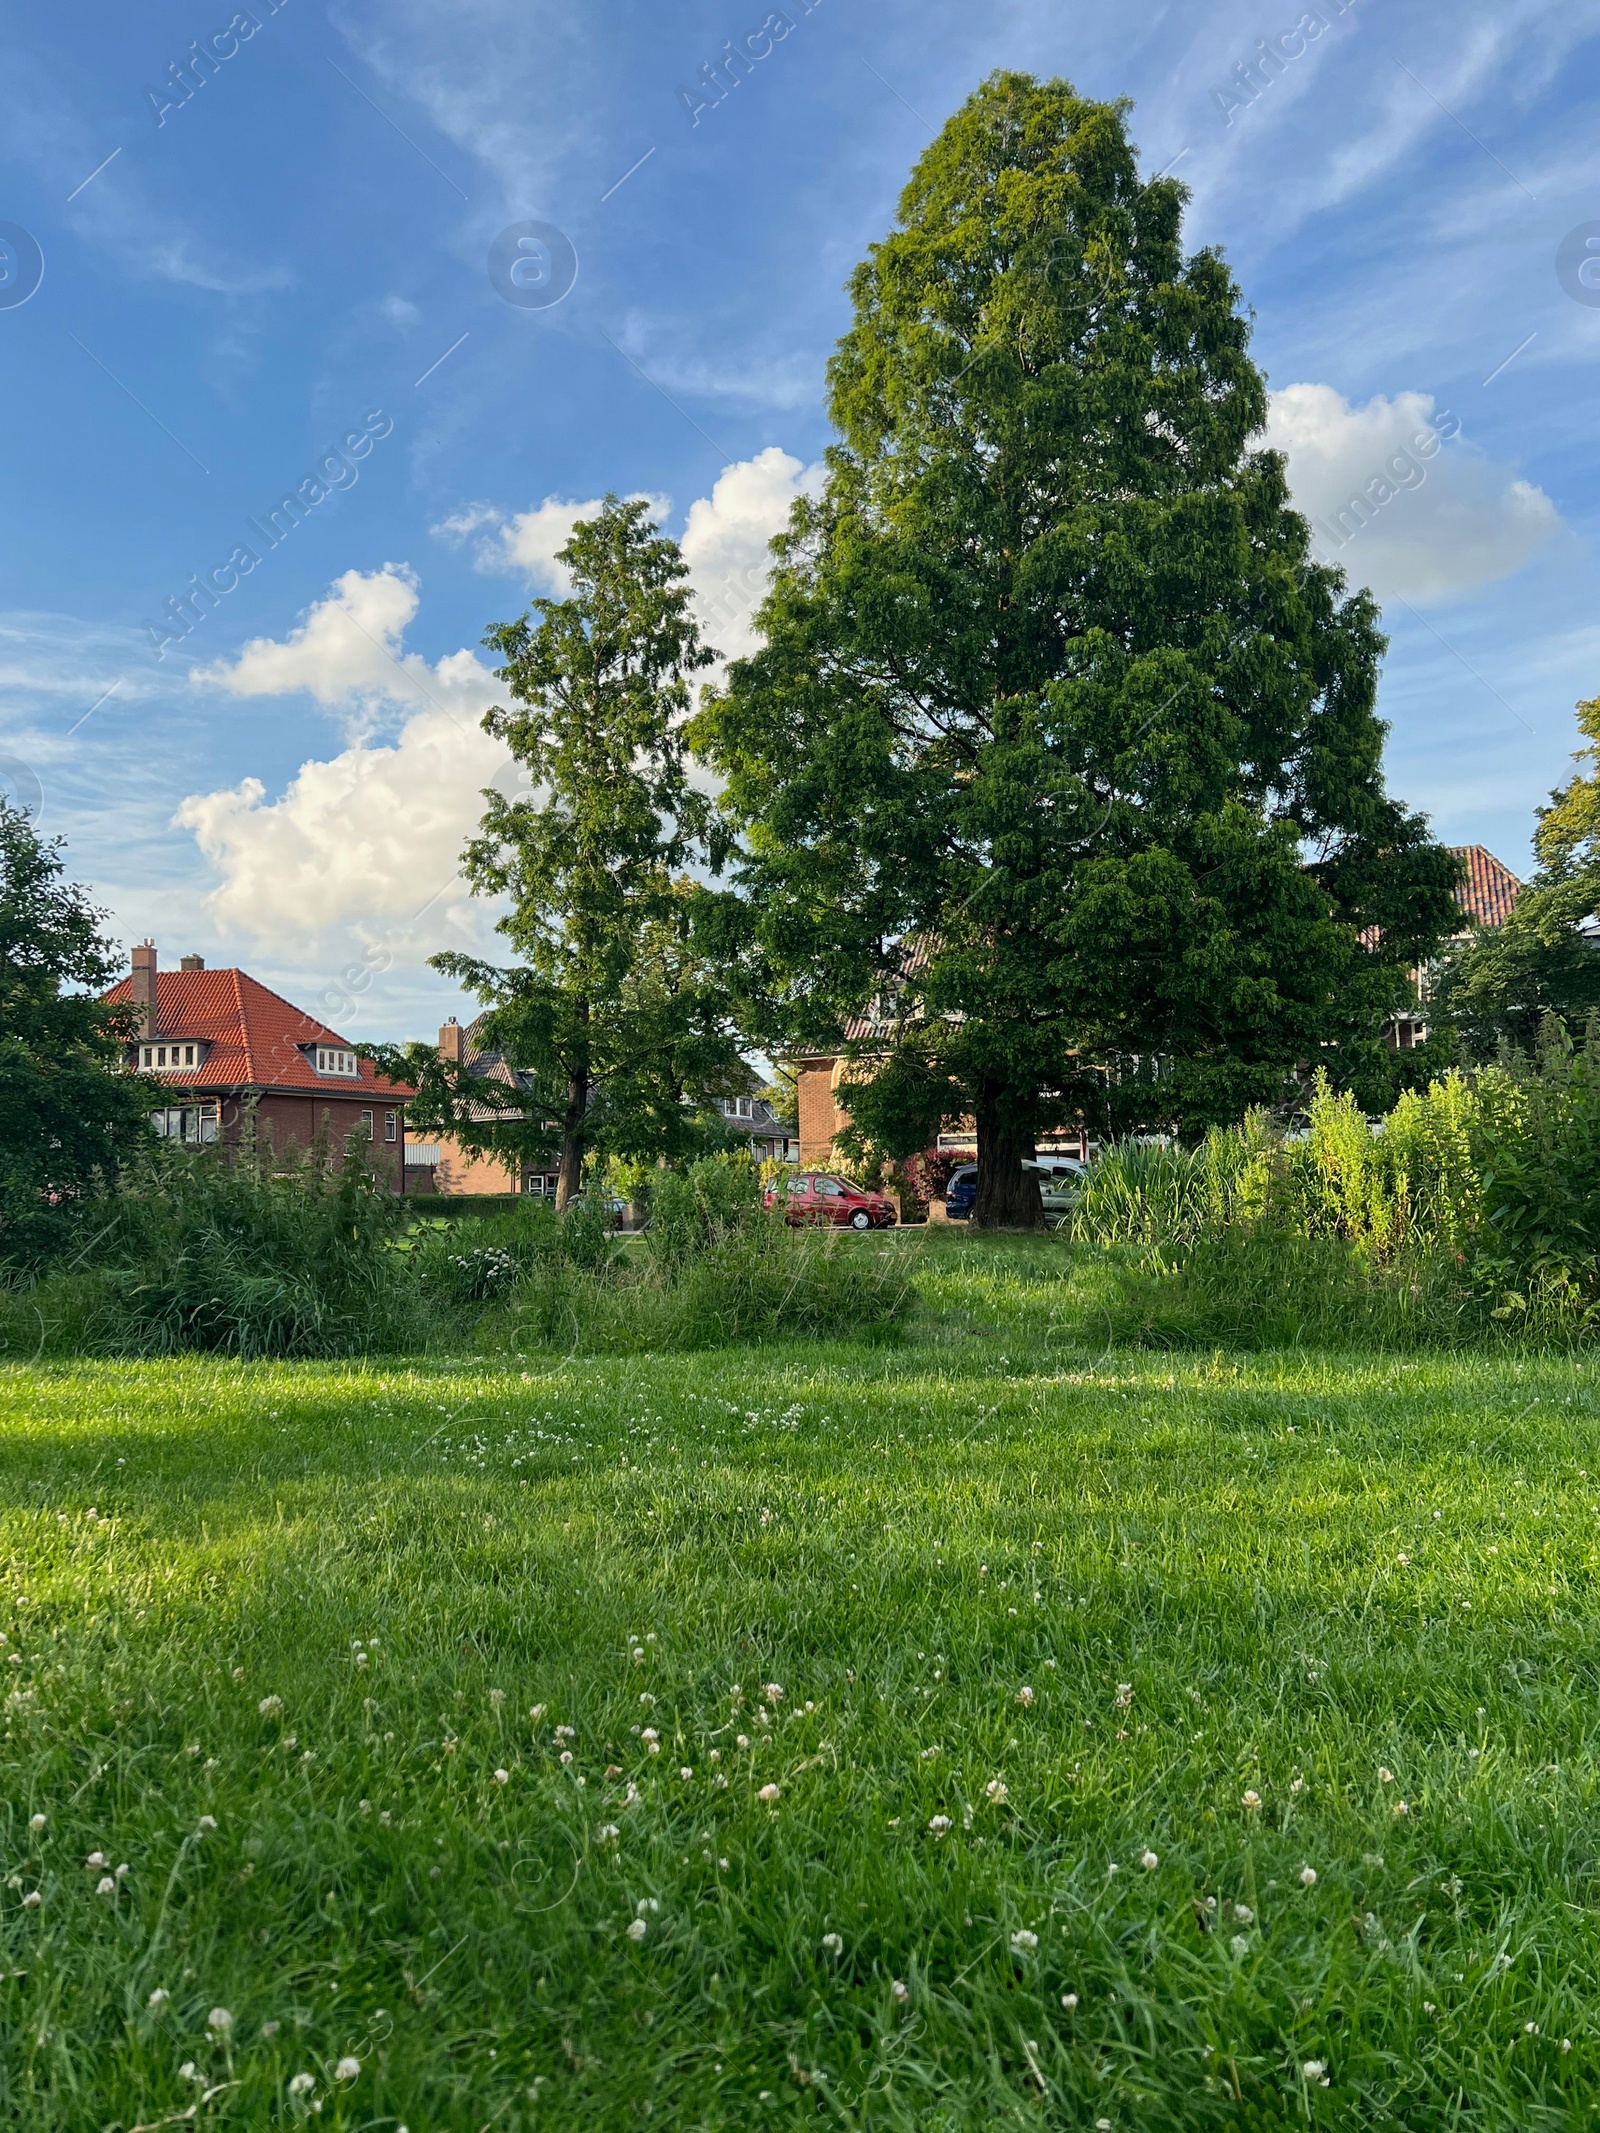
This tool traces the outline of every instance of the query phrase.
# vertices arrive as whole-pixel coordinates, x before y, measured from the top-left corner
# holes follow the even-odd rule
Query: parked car
[[[804,1173],[770,1186],[764,1197],[768,1208],[780,1203],[789,1225],[827,1224],[863,1230],[893,1226],[897,1219],[893,1203],[880,1193],[868,1191],[832,1174]]]
[[[1088,1166],[1075,1157],[1042,1156],[1024,1164],[1024,1168],[1038,1172],[1043,1210],[1048,1220],[1059,1220],[1072,1213]],[[978,1165],[963,1165],[952,1171],[946,1194],[946,1216],[951,1221],[970,1221],[977,1191]]]

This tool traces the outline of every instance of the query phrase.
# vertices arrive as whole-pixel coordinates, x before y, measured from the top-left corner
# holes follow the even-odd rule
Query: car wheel
[[[857,1230],[865,1230],[871,1227],[871,1217],[866,1209],[857,1209],[850,1217],[850,1225]]]

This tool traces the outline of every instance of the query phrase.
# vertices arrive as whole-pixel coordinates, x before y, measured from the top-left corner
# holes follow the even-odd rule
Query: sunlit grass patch
[[[1027,1256],[986,1253],[920,1342],[525,1364],[53,1366],[0,1378],[4,1884],[0,1884],[0,2093],[12,2123],[50,2129],[155,2123],[745,2126],[824,2114],[861,2127],[1232,2124],[1483,2125],[1578,2122],[1596,2078],[1590,2015],[1596,1870],[1597,1387],[1587,1365],[1475,1357],[1167,1356],[1061,1344],[1029,1316]],[[982,1331],[999,1285],[1016,1305],[998,1331],[947,1337],[958,1308]],[[1058,1263],[1034,1260],[1046,1309]]]

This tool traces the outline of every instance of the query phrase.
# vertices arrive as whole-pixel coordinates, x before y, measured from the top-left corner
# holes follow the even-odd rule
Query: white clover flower
[[[1235,1958],[1242,1958],[1249,1952],[1249,1942],[1247,1937],[1243,1935],[1234,1935],[1230,1943],[1231,1951]]]
[[[1378,1771],[1379,1783],[1386,1785],[1394,1783],[1394,1773],[1381,1765]]]
[[[504,1707],[506,1700],[506,1692],[499,1688],[491,1688],[488,1693],[488,1699],[492,1708],[497,1711]]]
[[[292,2077],[287,2085],[290,2097],[301,2098],[310,2094],[315,2087],[315,2076],[309,2072],[303,2070]]]
[[[748,1736],[741,1734],[736,1737],[736,1745],[738,1749],[748,1751],[750,1745],[750,1741]]]
[[[1326,2072],[1326,2063],[1320,2060],[1313,2059],[1307,2061],[1303,2064],[1302,2071],[1303,2078],[1308,2081],[1321,2081]]]
[[[1013,1951],[1022,1954],[1030,1954],[1036,1951],[1039,1943],[1037,1934],[1027,1929],[1019,1929],[1010,1936],[1010,1944]]]
[[[207,2027],[220,2038],[230,2034],[234,2026],[234,2018],[228,2009],[221,2007],[215,2007],[208,2012]]]
[[[1152,1871],[1159,1866],[1159,1856],[1152,1850],[1147,1848],[1140,1854],[1139,1863],[1144,1870]]]
[[[105,1855],[98,1850],[94,1850],[87,1855],[84,1863],[86,1868],[90,1869],[104,1867],[107,1863]]]
[[[1250,1906],[1243,1904],[1235,1904],[1233,1908],[1233,1915],[1236,1921],[1247,1925],[1254,1922],[1254,1912]]]
[[[361,2061],[353,2055],[345,2055],[339,2059],[334,2070],[336,2079],[344,2081],[354,2081],[361,2073]]]
[[[686,1782],[692,1780],[694,1774],[692,1766],[680,1766],[680,1779]]]
[[[159,2013],[164,2010],[170,2001],[171,1994],[166,1988],[156,1987],[149,1995],[147,2001],[147,2009],[152,2012]]]
[[[545,1717],[547,1708],[545,1704],[540,1703],[530,1707],[528,1714],[529,1719],[535,1723],[539,1722]]]
[[[904,1982],[896,1980],[891,1983],[891,1996],[898,2003],[905,2003],[909,1997],[909,1989]]]
[[[608,1823],[601,1826],[597,1832],[596,1839],[597,1843],[604,1845],[614,1842],[620,1835],[618,1825]]]
[[[1008,1788],[1005,1782],[999,1778],[989,1780],[985,1788],[986,1796],[992,1801],[998,1803],[1005,1801],[1008,1796]]]
[[[941,1814],[930,1817],[927,1827],[929,1831],[935,1838],[939,1838],[946,1834],[952,1825],[951,1818]]]
[[[103,1897],[115,1894],[117,1884],[113,1877],[108,1875],[101,1877],[96,1886],[96,1894]]]
[[[1262,1804],[1261,1796],[1253,1789],[1247,1789],[1242,1796],[1242,1803],[1245,1808],[1252,1812],[1259,1810]]]
[[[781,1795],[781,1788],[775,1783],[769,1783],[759,1789],[757,1797],[760,1801],[769,1803],[778,1800]]]
[[[1309,1888],[1316,1884],[1318,1878],[1317,1871],[1308,1864],[1301,1867],[1298,1878],[1302,1886]]]
[[[498,1785],[504,1785],[510,1782],[510,1771],[504,1768],[497,1768],[493,1773],[493,1781]]]
[[[637,1943],[643,1941],[649,1929],[646,1920],[641,1917],[630,1922],[626,1930],[628,1938]]]
[[[559,1725],[553,1729],[556,1738],[565,1741],[575,1737],[575,1728],[568,1725]]]
[[[197,1826],[200,1831],[216,1829],[218,1825],[215,1817],[209,1814],[202,1814],[199,1818]]]
[[[765,1686],[764,1694],[768,1701],[776,1703],[783,1700],[785,1692],[781,1685],[774,1683],[770,1683]]]
[[[571,1750],[563,1750],[559,1758],[560,1764],[564,1769],[570,1767],[573,1761],[573,1755]]]
[[[653,1707],[657,1699],[651,1692],[642,1692],[638,1700],[641,1705],[647,1708]]]
[[[281,1713],[283,1709],[283,1701],[280,1695],[270,1694],[260,1700],[258,1704],[258,1714],[265,1716],[271,1716]]]
[[[828,1953],[837,1956],[843,1953],[843,1939],[838,1933],[830,1932],[822,1937],[821,1945]]]
[[[1061,2006],[1069,2013],[1075,2012],[1079,2004],[1079,1996],[1075,1993],[1069,1993],[1061,1995]]]
[[[1115,1701],[1118,1709],[1125,1710],[1131,1706],[1134,1694],[1134,1689],[1132,1683],[1120,1682],[1117,1685]]]
[[[927,1761],[935,1760],[942,1751],[940,1745],[936,1744],[923,1749],[920,1753],[920,1759]]]
[[[1026,1707],[1032,1706],[1035,1700],[1035,1693],[1031,1686],[1023,1685],[1016,1694],[1016,1701]]]
[[[31,1816],[28,1824],[30,1831],[36,1834],[44,1830],[47,1824],[47,1816],[40,1811]]]
[[[39,1908],[42,1903],[42,1894],[37,1890],[32,1890],[23,1896],[22,1901],[23,1907],[31,1909]]]

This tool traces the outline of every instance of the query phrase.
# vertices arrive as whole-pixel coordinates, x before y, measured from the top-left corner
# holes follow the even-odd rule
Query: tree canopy
[[[1546,1016],[1555,1015],[1576,1035],[1600,1007],[1600,723],[1600,697],[1577,704],[1578,726],[1587,744],[1574,752],[1574,773],[1539,812],[1533,841],[1540,869],[1524,887],[1502,927],[1476,929],[1468,941],[1446,958],[1438,987],[1440,1015],[1454,1028],[1464,1058],[1480,1061],[1493,1058],[1504,1045],[1533,1054]]]
[[[118,975],[118,958],[103,933],[105,917],[81,886],[65,881],[61,840],[43,842],[26,815],[0,800],[0,1260],[29,1260],[48,1252],[69,1204],[112,1183],[128,1158],[150,1140],[148,1084],[122,1071],[122,1045],[131,1032],[127,1009],[113,1010],[98,996]]]
[[[1278,455],[1255,447],[1267,402],[1233,279],[1215,250],[1182,251],[1182,185],[1140,178],[1122,104],[1083,99],[1065,81],[994,75],[951,119],[914,168],[894,228],[853,274],[854,318],[830,365],[831,446],[824,493],[796,503],[760,617],[764,646],[734,666],[691,730],[696,748],[724,775],[726,820],[739,841],[727,926],[771,1043],[839,1046],[853,1057],[850,1102],[860,1129],[891,1155],[920,1148],[942,1120],[977,1118],[981,1220],[1035,1220],[1038,1199],[1020,1165],[1042,1130],[1068,1120],[1192,1129],[1286,1097],[1313,1064],[1344,1080],[1374,1058],[1413,965],[1453,929],[1456,863],[1384,788],[1375,689],[1383,642],[1372,601],[1314,559]]]
[[[559,1152],[558,1206],[575,1194],[589,1150],[628,1156],[680,1155],[697,1147],[704,1104],[744,1084],[726,1001],[691,937],[695,889],[687,870],[702,851],[710,816],[706,796],[690,784],[682,730],[693,675],[716,657],[700,640],[677,544],[659,534],[642,501],[608,497],[598,516],[578,523],[558,557],[572,580],[567,598],[536,600],[530,612],[487,633],[512,705],[489,710],[483,723],[527,770],[532,796],[510,799],[490,788],[480,831],[465,850],[466,875],[476,892],[510,898],[498,927],[520,959],[506,969],[457,952],[431,959],[487,1003],[478,1040],[503,1063],[501,1081],[419,1046],[373,1055],[419,1088],[410,1116],[425,1130],[447,1130],[467,1148],[533,1164]]]

